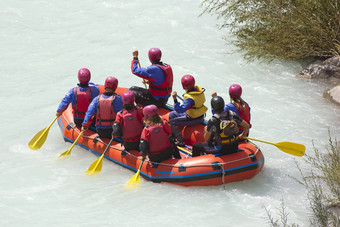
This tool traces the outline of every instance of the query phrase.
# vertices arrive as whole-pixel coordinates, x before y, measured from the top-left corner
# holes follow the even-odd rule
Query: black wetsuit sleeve
[[[149,145],[148,141],[147,141],[143,139],[140,140],[140,145],[141,153],[144,157],[145,156],[149,153]]]
[[[114,124],[112,126],[113,130],[112,132],[113,136],[118,137],[122,137],[123,135],[122,129],[120,123],[116,122],[114,122]]]

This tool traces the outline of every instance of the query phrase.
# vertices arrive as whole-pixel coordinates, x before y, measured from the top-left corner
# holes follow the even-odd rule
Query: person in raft
[[[98,135],[102,138],[112,138],[112,126],[115,120],[117,113],[122,110],[123,105],[121,96],[115,93],[115,91],[118,85],[118,80],[114,77],[110,76],[106,78],[104,88],[105,86],[105,92],[101,95],[100,95],[93,99],[86,113],[82,126],[82,130],[86,129],[90,126],[92,121],[92,117],[96,115],[96,119],[95,124]]]
[[[149,88],[147,89],[135,86],[131,87],[130,90],[134,92],[137,105],[144,106],[152,104],[156,105],[157,107],[161,107],[165,106],[170,96],[172,91],[173,81],[173,74],[171,66],[167,64],[161,62],[161,58],[162,54],[160,49],[156,48],[151,48],[148,53],[149,59],[152,65],[146,68],[142,67],[138,67],[138,50],[133,51],[133,59],[131,65],[131,69],[132,73],[139,77],[143,78],[143,84],[149,83]]]
[[[251,117],[250,111],[251,109],[247,102],[246,102],[241,98],[242,92],[242,87],[238,84],[232,84],[229,88],[230,103],[226,104],[225,108],[224,106],[224,111],[228,111],[230,110],[237,114],[240,118],[244,120],[249,124],[251,129],[251,125],[250,121]],[[239,132],[242,133],[244,129],[242,128],[244,127],[239,127]],[[213,97],[217,95],[217,93],[213,91],[212,95]],[[249,132],[248,133],[246,136],[248,136]]]
[[[134,105],[135,99],[134,93],[131,91],[127,91],[122,94],[122,99],[124,107],[117,115],[112,127],[113,129],[113,136],[116,137],[122,138],[124,147],[126,151],[135,150],[139,150],[140,139],[143,128],[143,112],[142,108]]]
[[[154,105],[149,105],[145,107],[144,106],[143,110],[145,126],[142,132],[140,144],[141,153],[144,159],[148,155],[150,161],[155,162],[160,162],[172,158],[173,155],[175,158],[180,159],[181,157],[177,148],[174,144],[174,138],[173,140],[171,125],[164,119],[158,114],[158,108]]]
[[[182,87],[187,92],[183,95],[184,99],[182,106],[177,99],[177,93],[175,90],[172,94],[174,101],[174,107],[175,111],[170,112],[169,117],[169,123],[173,125],[179,126],[201,124],[204,120],[204,116],[208,109],[204,104],[205,102],[204,88],[202,89],[200,85],[195,85],[195,78],[191,75],[184,75],[181,80]]]
[[[239,139],[248,134],[248,132],[250,125],[233,112],[231,111],[224,111],[225,104],[223,98],[219,96],[214,96],[211,101],[211,106],[215,113],[212,117],[208,122],[204,129],[204,138],[206,142],[198,143],[193,144],[192,157],[199,156],[204,153],[213,154],[217,153],[225,155],[237,152],[238,149]],[[244,130],[240,135],[239,133],[238,126],[242,126]]]
[[[79,84],[75,87],[69,90],[68,92],[62,100],[58,107],[56,114],[57,117],[61,116],[61,115],[67,108],[70,103],[72,103],[73,114],[74,122],[77,127],[81,128],[85,115],[89,105],[95,97],[99,96],[99,88],[94,84],[90,82],[91,76],[90,71],[86,68],[81,68],[78,72],[78,76]]]

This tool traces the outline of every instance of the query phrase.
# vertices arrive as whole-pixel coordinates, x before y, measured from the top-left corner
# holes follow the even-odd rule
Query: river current
[[[252,122],[251,137],[273,142],[288,141],[305,144],[308,155],[313,153],[313,143],[321,152],[327,146],[329,129],[334,138],[340,134],[340,108],[322,97],[323,91],[331,86],[323,82],[300,79],[293,76],[305,66],[295,62],[245,62],[232,45],[227,45],[223,37],[228,37],[228,30],[218,30],[216,18],[209,15],[198,16],[202,11],[199,1],[181,0],[166,1],[136,0],[125,1],[111,0],[55,0],[45,1],[1,0],[0,5],[0,76],[2,83],[0,97],[2,108],[0,115],[1,120],[0,199],[0,226],[193,226],[268,226],[267,208],[276,219],[283,199],[290,221],[308,227],[310,211],[305,188],[288,176],[300,177],[296,163],[307,173],[310,169],[303,159],[287,154],[268,144],[258,143],[265,157],[265,164],[262,172],[252,179],[215,187],[195,187],[187,188],[165,184],[157,184],[143,180],[138,190],[126,191],[123,186],[135,173],[104,159],[102,173],[96,177],[86,177],[83,172],[99,157],[75,145],[69,160],[59,160],[58,155],[70,148],[70,143],[65,143],[56,123],[52,126],[44,146],[38,151],[31,151],[27,145],[31,138],[53,120],[58,104],[69,89],[77,84],[77,71],[84,66],[91,70],[93,82],[102,84],[108,75],[117,77],[121,87],[142,86],[141,79],[132,75],[130,69],[133,49],[138,49],[142,66],[149,65],[147,52],[150,47],[159,47],[163,53],[163,61],[171,65],[175,75],[174,90],[182,94],[180,79],[184,74],[191,74],[196,77],[196,82],[206,89],[207,103],[213,90],[228,100],[227,87],[236,82],[243,87],[243,97],[252,108]]]

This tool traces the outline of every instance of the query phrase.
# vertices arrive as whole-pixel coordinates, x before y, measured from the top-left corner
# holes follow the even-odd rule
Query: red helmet
[[[181,80],[182,85],[183,89],[187,90],[187,89],[195,87],[195,80],[193,76],[191,75],[184,75]]]
[[[109,76],[105,81],[105,88],[112,88],[113,90],[117,90],[116,89],[118,85],[118,81],[115,77]]]
[[[151,48],[148,53],[149,59],[151,63],[155,62],[160,60],[162,55],[161,50],[158,48]]]
[[[230,98],[240,98],[242,94],[242,87],[238,84],[234,84],[229,87],[229,92]]]
[[[145,106],[143,109],[143,113],[144,117],[148,120],[149,119],[153,116],[158,114],[158,108],[154,105],[153,104],[151,105]]]
[[[85,68],[81,68],[78,72],[78,79],[81,85],[82,84],[86,84],[90,81],[91,77],[91,73],[90,73],[89,69]]]
[[[135,98],[135,96],[133,92],[129,90],[125,92],[122,95],[122,101],[124,105],[134,104]]]

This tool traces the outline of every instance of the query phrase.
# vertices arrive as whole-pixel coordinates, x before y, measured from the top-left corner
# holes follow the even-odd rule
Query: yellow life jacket
[[[188,92],[183,95],[184,99],[190,98],[190,99],[194,100],[195,104],[188,110],[185,112],[192,118],[197,118],[205,114],[208,109],[206,106],[204,106],[205,99],[204,90],[198,85],[195,86],[196,91],[194,91]]]

